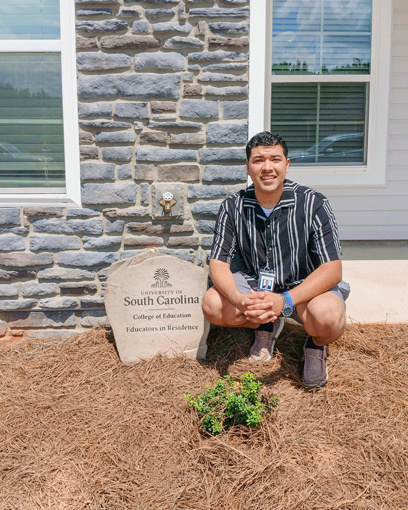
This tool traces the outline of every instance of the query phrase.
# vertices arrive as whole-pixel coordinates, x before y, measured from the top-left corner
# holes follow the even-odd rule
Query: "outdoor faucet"
[[[163,205],[164,211],[164,212],[168,213],[171,212],[171,208],[177,203],[175,199],[174,201],[173,195],[171,192],[167,191],[168,192],[164,192],[162,196],[162,200],[159,202],[162,207]]]

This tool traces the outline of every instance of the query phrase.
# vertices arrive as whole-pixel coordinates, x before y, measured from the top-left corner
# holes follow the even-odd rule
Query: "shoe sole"
[[[325,380],[318,384],[306,384],[302,379],[302,383],[305,388],[309,388],[310,389],[314,388],[318,388],[322,387],[327,384],[328,380],[328,376]]]

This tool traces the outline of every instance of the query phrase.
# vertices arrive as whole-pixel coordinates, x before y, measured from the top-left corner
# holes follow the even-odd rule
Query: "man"
[[[305,387],[319,387],[325,385],[328,379],[326,345],[338,339],[345,329],[345,301],[349,292],[348,284],[342,281],[341,253],[335,218],[326,197],[315,191],[286,179],[289,168],[288,150],[285,141],[278,135],[264,131],[251,138],[246,147],[247,159],[247,172],[253,184],[225,200],[218,213],[209,267],[213,285],[204,296],[202,305],[205,316],[213,324],[232,327],[246,327],[255,329],[255,341],[250,351],[250,361],[268,361],[272,355],[275,341],[283,327],[283,316],[290,317],[302,323],[309,336],[304,347],[304,366],[302,380]],[[237,251],[244,263],[243,271],[232,273],[230,266],[233,256]],[[274,289],[268,292],[262,282],[274,280]]]

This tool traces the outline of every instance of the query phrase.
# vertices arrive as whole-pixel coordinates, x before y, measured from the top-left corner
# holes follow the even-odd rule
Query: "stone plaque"
[[[108,318],[112,328],[118,351],[122,362],[130,362],[149,359],[160,353],[169,357],[184,355],[193,359],[205,359],[207,347],[206,341],[209,330],[209,324],[204,318],[201,307],[202,298],[207,288],[207,273],[204,269],[175,257],[152,252],[146,252],[129,259],[113,264],[107,281],[107,288],[105,296],[105,305]]]

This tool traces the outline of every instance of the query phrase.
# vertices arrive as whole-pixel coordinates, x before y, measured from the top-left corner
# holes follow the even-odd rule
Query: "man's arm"
[[[289,292],[294,305],[305,303],[329,290],[336,285],[342,280],[342,265],[341,260],[334,260],[321,265],[314,271],[300,284]]]
[[[211,259],[209,263],[209,269],[212,282],[218,291],[235,307],[243,312],[245,308],[242,304],[245,295],[240,292],[237,287],[232,273],[230,269],[230,264],[216,259]]]
[[[289,292],[293,302],[294,306],[308,302],[315,297],[326,292],[339,283],[342,278],[342,267],[341,260],[333,260],[325,263],[321,265],[308,276],[304,281]],[[268,292],[258,292],[245,295],[244,304],[248,310],[244,313],[249,321],[259,321],[264,317],[265,311],[265,302],[273,302],[273,309],[277,316],[281,315],[283,307],[283,301],[280,294]]]

